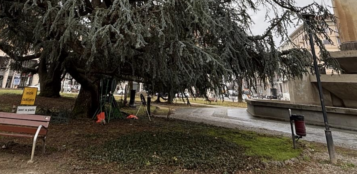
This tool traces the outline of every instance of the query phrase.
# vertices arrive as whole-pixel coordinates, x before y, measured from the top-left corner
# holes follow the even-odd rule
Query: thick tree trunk
[[[187,105],[191,106],[191,104],[189,100],[188,96],[184,97],[186,98],[187,104]]]
[[[50,63],[49,67],[47,61],[46,57],[44,57],[40,59],[39,69],[38,74],[39,72],[40,90],[40,96],[49,97],[53,97],[55,98],[60,97],[61,83],[61,77],[63,72],[62,61],[58,61]]]
[[[125,86],[124,95],[124,99],[123,104],[125,107],[127,103],[128,91],[127,93],[128,89],[128,85]]]
[[[168,94],[168,103],[171,104],[172,104],[175,96],[173,95],[175,95],[173,91],[170,91]]]
[[[241,76],[240,78],[239,76],[237,80],[238,86],[238,101],[239,103],[243,102],[243,91],[242,84],[243,86],[242,80]]]
[[[135,94],[136,92],[134,88],[133,90],[133,81],[130,81],[129,84],[130,91],[129,89],[130,93],[128,94],[130,95],[129,106],[134,106],[135,104]]]
[[[135,107],[135,102],[136,90],[131,90],[130,93],[130,99],[129,106],[133,107],[134,105]]]
[[[72,111],[72,116],[75,117],[86,117],[91,118],[100,105],[99,98],[99,83],[95,83],[100,81],[98,80],[96,81],[95,77],[93,77],[87,74],[84,73],[86,72],[82,70],[78,67],[81,67],[76,63],[78,62],[69,61],[65,63],[65,64],[67,72],[79,83],[81,84],[81,88],[78,96],[75,103],[74,107]]]
[[[160,99],[161,95],[162,94],[158,93],[157,98],[155,101],[157,103],[161,103]]]
[[[61,89],[61,78],[60,80],[61,74],[57,75],[59,76],[55,75],[51,77],[45,78],[40,78],[40,94],[38,95],[46,97],[51,97],[55,98],[60,97],[60,95],[59,93]]]
[[[74,107],[72,111],[72,116],[77,117],[86,117],[90,118],[94,115],[96,111],[99,107],[99,95],[98,88],[93,86],[91,87],[82,86],[80,90],[79,94],[76,100]]]

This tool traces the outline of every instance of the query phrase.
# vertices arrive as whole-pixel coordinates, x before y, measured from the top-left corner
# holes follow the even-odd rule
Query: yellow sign
[[[37,94],[37,90],[38,90],[37,88],[27,87],[25,87],[23,91],[22,99],[21,101],[21,105],[34,105]]]

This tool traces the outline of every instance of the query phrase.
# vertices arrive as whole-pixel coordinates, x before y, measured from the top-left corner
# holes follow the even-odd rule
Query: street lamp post
[[[322,111],[324,120],[325,128],[325,133],[327,144],[330,160],[332,163],[336,163],[335,151],[334,146],[332,135],[332,133],[329,127],[327,115],[325,106],[324,101],[324,95],[323,97],[321,82],[320,77],[320,73],[318,68],[316,55],[315,51],[313,38],[312,33],[312,32],[309,28],[308,33],[309,37],[309,41],[311,48],[311,52],[313,57],[313,61],[314,67],[317,83],[319,94]],[[311,23],[310,19],[316,16],[312,15],[307,14],[302,16],[305,18],[305,24],[309,27]]]

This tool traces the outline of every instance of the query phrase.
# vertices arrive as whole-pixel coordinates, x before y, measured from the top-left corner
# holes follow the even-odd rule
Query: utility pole
[[[304,14],[303,16],[305,20],[305,25],[308,25],[304,28],[308,28],[307,32],[308,32],[309,37],[309,41],[311,48],[311,52],[313,57],[313,61],[314,67],[317,83],[319,94],[320,100],[323,116],[325,127],[325,133],[327,144],[330,159],[331,163],[336,163],[337,161],[335,155],[334,143],[333,142],[332,133],[329,127],[327,115],[325,106],[324,101],[324,99],[320,77],[320,73],[318,68],[317,59],[315,51],[313,37],[312,32],[309,28],[311,24],[311,19],[312,19],[316,16],[309,14]]]

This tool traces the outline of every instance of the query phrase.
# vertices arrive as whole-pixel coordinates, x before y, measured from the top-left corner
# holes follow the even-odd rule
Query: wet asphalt
[[[229,128],[235,128],[254,131],[262,133],[277,135],[290,136],[291,138],[291,127],[289,121],[282,121],[260,118],[254,117],[249,114],[246,110],[246,108],[238,108],[218,107],[210,108],[202,107],[200,108],[180,108],[175,110],[174,114],[170,115],[170,119],[171,118],[204,123],[217,126]],[[353,149],[357,149],[357,131],[353,131],[331,128],[330,128],[333,137],[334,145],[337,146]],[[325,126],[306,125],[306,130],[307,136],[302,138],[303,140],[322,143],[326,144],[325,130]]]

